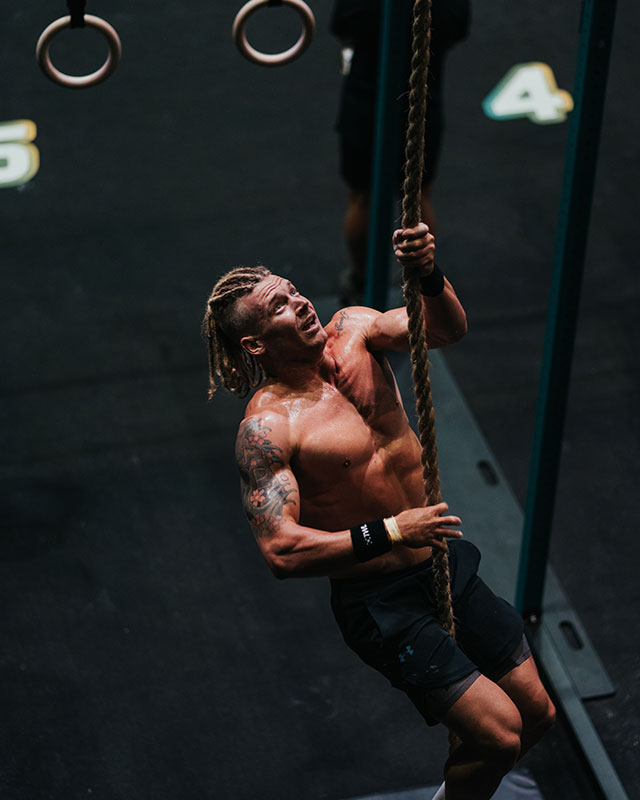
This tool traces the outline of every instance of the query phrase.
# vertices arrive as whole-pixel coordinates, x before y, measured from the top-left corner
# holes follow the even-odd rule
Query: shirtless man
[[[332,608],[347,644],[409,696],[428,724],[444,723],[456,737],[444,771],[447,800],[489,799],[513,764],[552,724],[555,709],[542,685],[524,638],[521,617],[476,576],[480,553],[457,529],[461,522],[444,503],[426,507],[418,440],[409,425],[385,350],[409,350],[405,308],[381,313],[361,306],[341,310],[323,329],[311,303],[287,280],[260,267],[234,269],[219,280],[210,296],[203,328],[209,340],[211,397],[217,374],[226,388],[242,397],[257,386],[238,432],[236,449],[244,508],[266,562],[277,578],[328,575],[332,582]],[[427,339],[432,348],[458,341],[466,331],[466,315],[450,283],[434,265],[435,241],[424,224],[393,233],[397,261],[420,272]],[[458,639],[452,640],[434,618],[431,548],[447,549],[444,537],[449,539],[452,592]]]

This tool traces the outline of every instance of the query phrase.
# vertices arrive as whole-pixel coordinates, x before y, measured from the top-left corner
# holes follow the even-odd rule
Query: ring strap
[[[67,5],[70,16],[70,28],[80,28],[85,26],[85,10],[86,4],[85,0],[67,0]]]

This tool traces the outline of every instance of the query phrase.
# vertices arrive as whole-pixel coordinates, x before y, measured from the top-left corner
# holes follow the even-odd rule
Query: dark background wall
[[[340,83],[338,45],[328,34],[330,0],[315,0],[318,37],[302,60],[279,70],[262,70],[239,57],[229,35],[237,3],[92,3],[88,9],[115,25],[123,42],[123,60],[115,76],[94,89],[75,92],[56,87],[38,71],[33,52],[40,31],[66,7],[41,1],[4,8],[0,30],[0,121],[34,120],[41,168],[24,186],[0,189],[3,342],[0,588],[2,605],[0,783],[5,798],[336,798],[437,782],[446,745],[443,733],[427,732],[406,704],[346,651],[330,619],[325,581],[277,583],[268,575],[240,512],[231,450],[242,404],[222,394],[207,405],[205,352],[198,335],[204,301],[216,276],[231,265],[261,261],[296,280],[312,298],[333,295],[346,258],[340,232],[344,201],[333,126]],[[471,37],[451,54],[447,77],[447,129],[436,191],[439,257],[469,310],[470,334],[447,360],[520,501],[525,491],[567,125],[536,126],[526,120],[495,122],[482,115],[481,102],[511,65],[534,60],[550,64],[560,87],[571,90],[578,35],[579,3],[496,2],[475,5]],[[633,636],[637,611],[638,295],[635,245],[638,145],[634,91],[638,75],[637,5],[620,1],[618,13],[552,546],[552,562],[619,691],[614,698],[589,704],[593,719],[631,795],[638,780],[638,649]],[[549,798],[589,796],[565,732],[561,727],[531,766]],[[90,32],[66,32],[51,50],[57,64],[71,70],[97,65],[101,46]],[[262,24],[285,42],[296,29],[284,10],[270,9],[251,27],[259,43]]]

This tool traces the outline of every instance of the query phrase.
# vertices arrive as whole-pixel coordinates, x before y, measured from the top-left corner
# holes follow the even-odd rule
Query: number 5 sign
[[[39,166],[39,152],[36,146],[31,143],[36,135],[36,126],[31,120],[18,120],[13,122],[0,123],[0,188],[17,186],[28,181],[37,173]]]
[[[526,117],[532,122],[540,124],[558,123],[564,121],[567,115],[573,108],[573,100],[567,91],[558,89],[553,73],[548,65],[538,62],[531,62],[513,66],[483,102],[482,107],[488,117],[498,120]]]

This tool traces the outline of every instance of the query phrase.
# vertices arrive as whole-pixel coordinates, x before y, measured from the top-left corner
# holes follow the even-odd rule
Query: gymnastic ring
[[[62,30],[70,26],[71,16],[62,17],[51,23],[42,33],[37,43],[36,50],[36,58],[44,74],[58,84],[70,88],[83,88],[95,85],[103,81],[113,73],[119,63],[122,49],[120,40],[116,31],[110,24],[98,17],[90,15],[84,15],[84,22],[86,26],[94,28],[104,35],[108,45],[109,51],[105,63],[95,72],[82,76],[72,76],[59,71],[52,63],[49,54],[49,49],[52,39]]]
[[[299,13],[302,23],[302,32],[296,43],[290,48],[280,53],[268,54],[257,50],[249,44],[246,34],[246,28],[249,17],[260,8],[269,5],[273,5],[273,0],[249,0],[237,14],[233,24],[232,35],[237,47],[246,58],[256,63],[266,66],[276,66],[288,63],[302,55],[311,43],[315,30],[315,20],[312,10],[303,0],[281,0],[281,4],[291,7]]]

